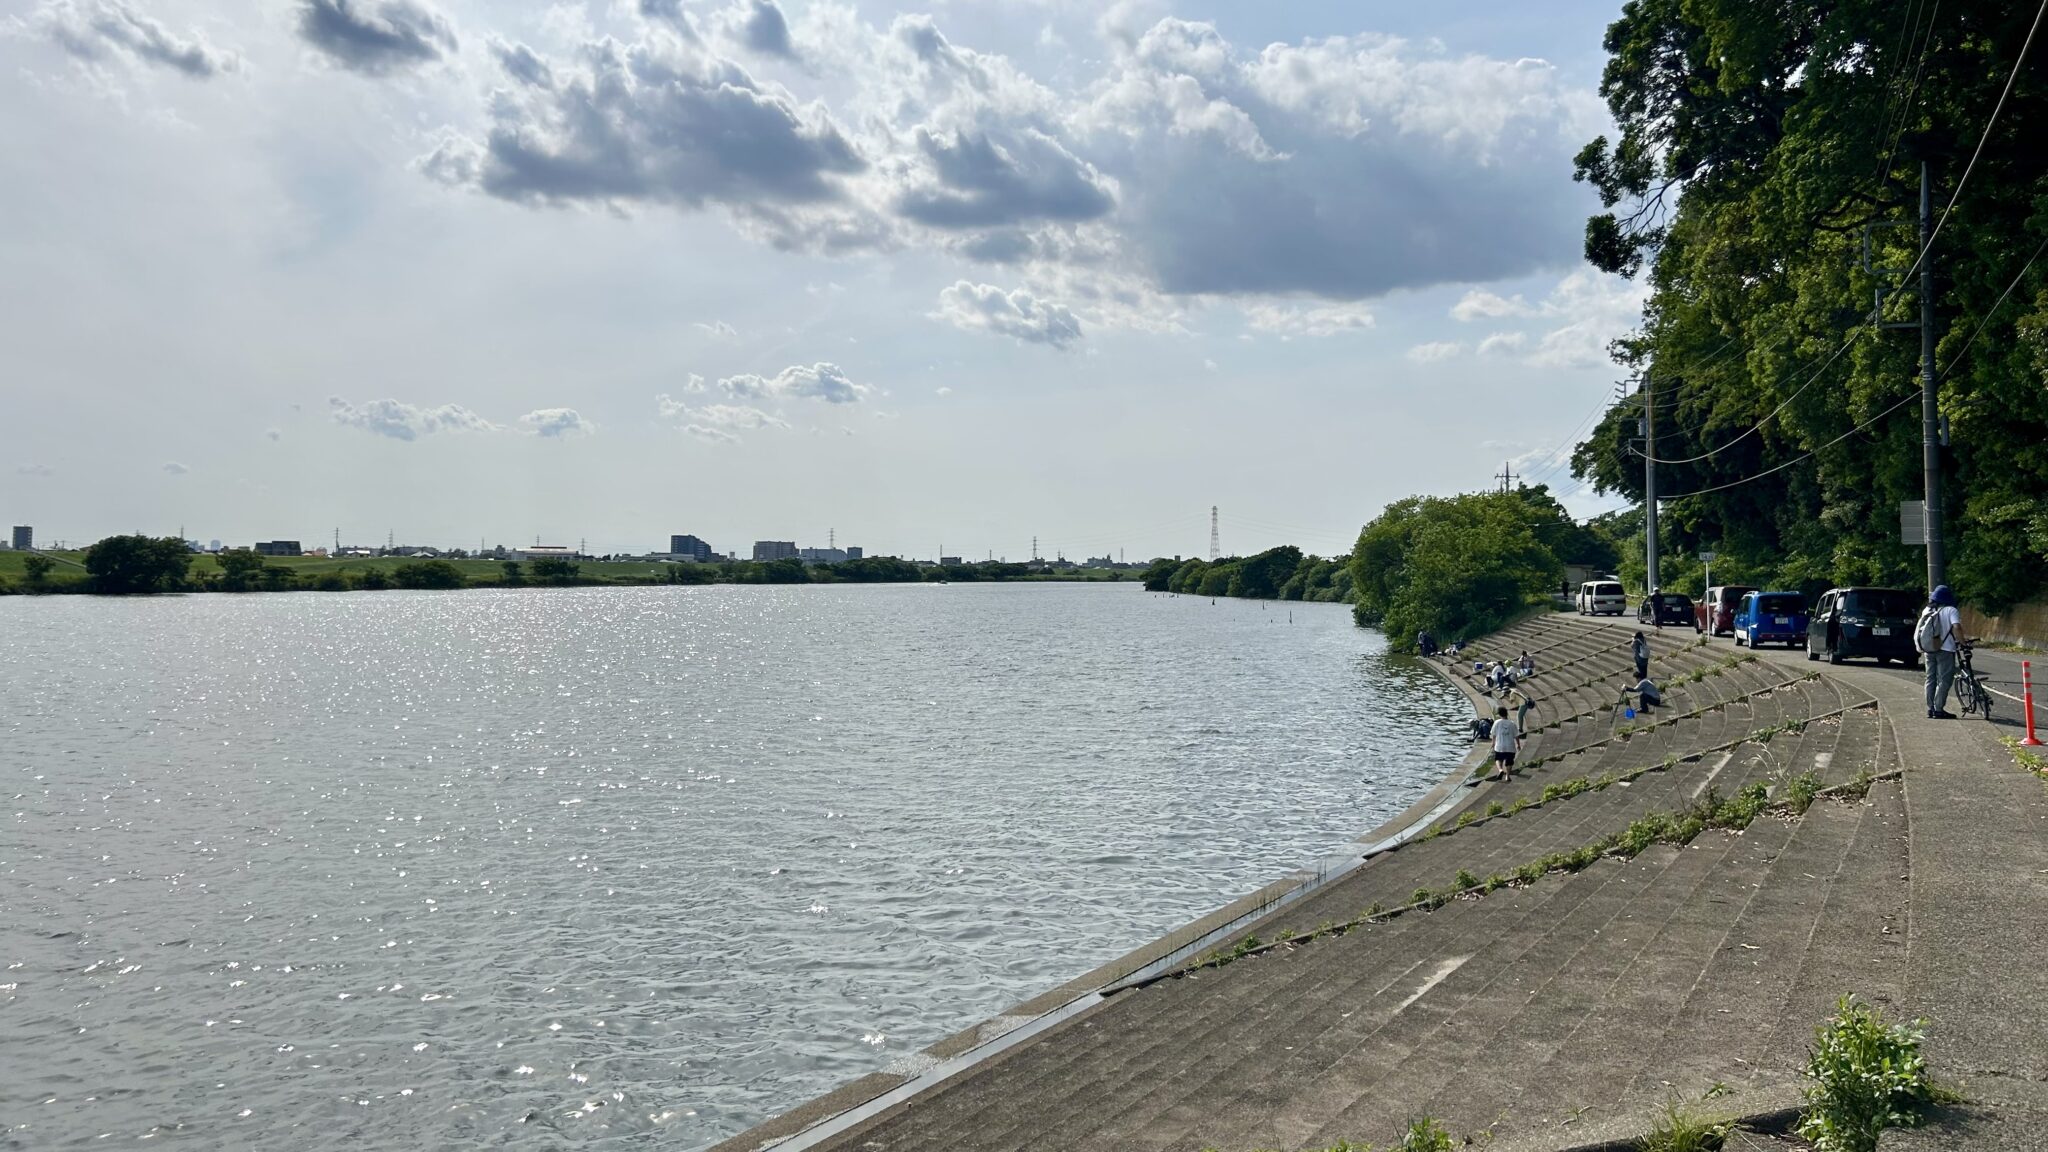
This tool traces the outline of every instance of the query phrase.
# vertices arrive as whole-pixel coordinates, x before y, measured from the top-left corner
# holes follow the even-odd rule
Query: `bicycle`
[[[1971,656],[1978,641],[1975,637],[1959,641],[1955,685],[1956,693],[1965,715],[1980,713],[1987,721],[1991,720],[1992,695],[1973,666]]]

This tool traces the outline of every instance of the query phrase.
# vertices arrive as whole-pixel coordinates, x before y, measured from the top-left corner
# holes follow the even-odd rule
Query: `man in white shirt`
[[[1521,734],[1514,721],[1509,718],[1508,710],[1504,705],[1496,708],[1496,716],[1492,729],[1494,760],[1497,769],[1492,779],[1503,780],[1511,776],[1516,755],[1522,744]]]
[[[1937,647],[1925,653],[1926,665],[1925,692],[1928,717],[1934,719],[1956,719],[1946,708],[1956,667],[1961,625],[1955,597],[1950,587],[1944,584],[1933,590],[1928,611],[1933,615],[1939,640]]]

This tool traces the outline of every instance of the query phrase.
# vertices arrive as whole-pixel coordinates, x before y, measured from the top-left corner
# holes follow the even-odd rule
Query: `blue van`
[[[1796,648],[1805,642],[1809,626],[1808,608],[1803,593],[1781,591],[1753,591],[1745,594],[1734,612],[1734,640],[1738,646],[1746,643],[1753,648],[1773,642]]]

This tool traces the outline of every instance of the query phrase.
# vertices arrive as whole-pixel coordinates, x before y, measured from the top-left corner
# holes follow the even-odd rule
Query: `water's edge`
[[[1066,1020],[1103,1003],[1123,985],[1179,963],[1225,941],[1236,930],[1356,869],[1365,859],[1394,848],[1421,832],[1463,798],[1463,785],[1487,754],[1486,745],[1475,744],[1439,782],[1401,813],[1354,839],[1366,847],[1329,857],[1298,870],[1065,983],[939,1041],[899,1062],[900,1069],[868,1074],[714,1145],[708,1152],[799,1152],[926,1091]],[[1473,689],[1432,660],[1420,661],[1478,707],[1481,701]]]

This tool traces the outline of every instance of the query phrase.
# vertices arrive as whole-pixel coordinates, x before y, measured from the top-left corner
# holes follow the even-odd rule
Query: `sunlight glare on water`
[[[701,1148],[864,1073],[916,1065],[918,1049],[1077,975],[1320,856],[1404,808],[1453,767],[1468,706],[1452,689],[1352,626],[1346,607],[1153,596],[1130,584],[972,586],[715,587],[1,600],[0,829],[0,1128],[9,1147],[54,1148],[133,1142],[312,1149],[623,1143]]]

